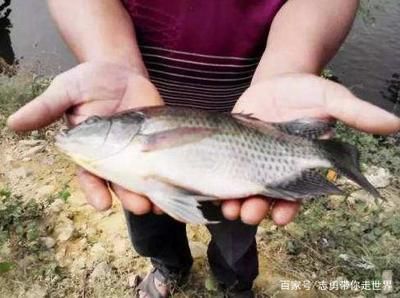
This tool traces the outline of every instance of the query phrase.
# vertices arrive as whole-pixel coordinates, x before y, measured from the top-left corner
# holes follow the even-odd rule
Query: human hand
[[[278,122],[289,121],[301,118],[316,118],[327,119],[332,118],[337,119],[352,127],[369,133],[386,134],[400,131],[400,118],[356,97],[346,88],[338,84],[311,74],[282,74],[254,84],[241,96],[234,108],[233,112],[250,113],[255,117],[268,122]],[[222,210],[225,217],[229,219],[236,219],[240,217],[243,222],[250,224],[258,224],[270,212],[275,224],[284,225],[292,221],[300,208],[300,203],[281,200],[275,200],[273,205],[271,200],[264,197],[252,197],[242,200],[228,200],[222,202]]]
[[[59,119],[65,114],[69,123],[75,125],[93,115],[108,115],[125,110],[141,106],[162,105],[163,102],[155,87],[150,83],[148,79],[134,69],[110,63],[90,62],[76,66],[72,69],[57,76],[46,91],[19,110],[8,119],[8,126],[15,131],[25,131],[37,129],[46,126]],[[89,203],[98,210],[105,210],[111,207],[112,201],[111,193],[106,182],[81,168],[78,172],[78,179]],[[148,199],[128,191],[116,185],[110,185],[125,208],[136,214],[144,214],[149,212],[154,208]]]

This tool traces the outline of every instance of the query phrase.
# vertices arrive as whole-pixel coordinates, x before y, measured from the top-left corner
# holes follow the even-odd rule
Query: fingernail
[[[12,128],[12,122],[14,122],[15,114],[13,114],[9,116],[6,123],[7,125],[7,127]]]

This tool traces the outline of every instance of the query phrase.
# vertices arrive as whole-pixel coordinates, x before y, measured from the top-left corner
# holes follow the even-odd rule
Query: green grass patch
[[[21,71],[14,75],[10,76],[4,74],[0,74],[0,128],[4,127],[7,117],[21,106],[34,98],[43,92],[50,82],[50,79],[46,77],[36,75],[32,73]]]
[[[0,262],[0,274],[3,273],[7,272],[11,270],[13,268],[14,264],[9,262]]]
[[[45,209],[44,205],[31,200],[25,203],[20,196],[12,195],[10,191],[6,190],[0,190],[0,246],[8,245],[11,253],[10,257],[17,258],[21,257],[27,253],[35,253],[39,251],[41,247],[39,241],[40,234],[44,231],[40,231],[40,223]]]
[[[394,136],[376,136],[354,130],[340,123],[337,125],[336,130],[337,137],[344,141],[354,145],[359,149],[361,162],[366,164],[379,166],[388,169],[395,175],[400,175],[400,135]]]
[[[393,285],[394,289],[391,297],[399,297],[400,293],[400,235],[400,214],[394,210],[390,212],[386,211],[380,206],[370,206],[362,202],[351,204],[343,198],[332,207],[332,199],[321,199],[308,202],[304,205],[304,209],[293,223],[287,227],[274,230],[267,230],[263,235],[262,241],[266,243],[266,250],[272,259],[278,250],[285,255],[284,261],[275,264],[282,275],[289,275],[292,279],[316,281],[333,281],[343,277],[349,281],[357,281],[361,283],[365,281],[378,281],[382,283],[382,271],[387,270],[393,271]],[[367,297],[372,297],[380,291],[364,290],[363,294]],[[350,294],[356,294],[349,291],[332,291],[341,297]]]
[[[70,197],[71,195],[71,193],[68,185],[65,185],[62,190],[57,193],[58,198],[59,198],[65,202],[66,203]]]
[[[60,269],[54,259],[54,253],[44,246],[40,238],[47,236],[50,231],[47,225],[45,209],[47,208],[49,202],[39,203],[33,200],[25,200],[20,196],[15,195],[10,191],[6,189],[0,189],[0,297],[10,297],[14,291],[21,291],[21,281],[27,291],[35,283],[41,284],[45,283],[47,288],[51,288],[62,276]]]

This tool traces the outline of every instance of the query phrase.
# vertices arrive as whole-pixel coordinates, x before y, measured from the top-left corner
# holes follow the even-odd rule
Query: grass
[[[283,228],[275,228],[270,221],[264,223],[259,242],[260,257],[273,271],[291,279],[300,280],[334,280],[339,278],[358,281],[373,280],[381,280],[384,269],[393,271],[394,290],[390,297],[400,297],[400,215],[398,210],[385,210],[379,205],[370,205],[341,198],[332,198],[311,201],[305,204],[301,213],[293,223]],[[132,293],[126,282],[128,276],[139,269],[135,259],[130,259],[125,267],[111,266],[111,270],[106,279],[95,281],[89,280],[93,268],[87,268],[79,274],[73,274],[61,266],[55,256],[55,251],[46,247],[41,239],[52,234],[54,222],[50,222],[46,212],[50,203],[56,198],[68,202],[72,191],[66,184],[61,190],[45,200],[38,202],[29,200],[29,193],[22,197],[13,194],[12,186],[8,189],[0,189],[0,297],[15,297],[17,292],[21,297],[30,292],[37,293],[38,298],[41,291],[50,297],[75,297],[79,296],[92,297],[129,297]],[[372,164],[389,169],[395,177],[400,174],[400,152],[395,137],[378,137],[354,131],[339,124],[337,131],[340,138],[357,146],[361,153],[361,159],[364,164]],[[27,101],[38,95],[48,84],[50,80],[27,73],[10,77],[0,74],[0,129],[4,126],[6,117]],[[196,261],[196,272],[191,278],[190,283],[178,292],[176,297],[216,297],[216,292],[208,279],[205,283],[201,279],[205,274],[198,274],[207,268],[205,260]],[[334,291],[340,298],[356,294],[348,291]],[[374,291],[363,291],[365,297],[373,297]]]
[[[0,245],[4,245],[7,241],[11,246],[14,257],[21,257],[20,252],[21,250],[25,252],[27,250],[31,252],[37,251],[40,247],[38,241],[40,232],[39,231],[38,220],[39,220],[44,208],[37,203],[31,200],[26,205],[22,202],[21,197],[16,196],[12,196],[11,192],[7,190],[0,190],[1,205],[0,214]]]
[[[50,250],[46,248],[41,241],[41,237],[47,236],[48,232],[45,216],[46,203],[38,203],[34,200],[24,201],[22,197],[13,195],[11,191],[3,189],[0,192],[0,297],[12,297],[15,290],[21,288],[21,283],[25,283],[24,287],[29,288],[35,282],[41,282],[50,278],[54,280],[55,275],[58,275],[58,267]]]
[[[397,211],[386,212],[379,206],[371,207],[362,202],[351,204],[343,198],[332,207],[332,200],[315,200],[305,204],[304,209],[297,218],[295,222],[286,227],[275,230],[266,229],[262,236],[263,250],[267,258],[275,258],[279,252],[284,254],[277,265],[275,261],[276,269],[284,275],[296,280],[325,281],[335,281],[338,277],[351,281],[377,281],[382,282],[382,272],[390,269],[393,273],[393,298],[400,294],[400,244],[398,240],[400,236],[400,215]],[[364,290],[363,294],[367,297],[373,297],[377,292]],[[332,291],[341,297],[350,294],[350,292],[340,291]]]
[[[361,162],[365,164],[374,165],[385,168],[391,171],[394,175],[399,176],[400,174],[400,151],[399,147],[400,143],[400,133],[395,136],[376,136],[354,130],[339,123],[336,128],[337,137],[344,141],[354,145],[359,149]]]
[[[0,73],[0,129],[4,127],[8,116],[24,104],[31,100],[43,92],[50,82],[50,79],[42,76],[38,76],[29,72],[18,72],[15,70],[16,74],[12,76]],[[10,68],[18,68],[16,67],[9,67]]]
[[[62,190],[58,192],[57,196],[66,203],[70,197],[71,195],[71,191],[70,193],[69,186],[67,185],[65,185]]]

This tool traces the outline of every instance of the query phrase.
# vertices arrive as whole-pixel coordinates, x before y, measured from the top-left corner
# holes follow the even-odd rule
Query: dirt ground
[[[4,131],[0,148],[0,189],[9,189],[15,197],[21,200],[34,200],[45,205],[43,225],[46,226],[46,233],[39,239],[54,257],[53,261],[67,272],[69,283],[79,283],[68,287],[81,288],[79,294],[73,289],[71,296],[79,295],[86,296],[85,289],[80,286],[88,287],[89,295],[105,297],[112,296],[130,296],[132,292],[130,288],[133,279],[136,274],[145,274],[149,268],[149,264],[147,260],[138,256],[131,247],[127,234],[124,216],[118,200],[114,200],[114,205],[110,210],[103,212],[97,212],[87,204],[74,176],[76,167],[57,152],[51,140],[55,131],[51,129],[40,133],[36,132],[21,138]],[[209,234],[203,226],[189,226],[188,231],[192,253],[195,259],[194,272],[190,282],[196,287],[202,288],[206,285],[211,291],[210,296],[215,288],[208,271],[206,259],[206,246],[209,240]],[[5,289],[0,289],[0,293],[12,294],[16,297],[36,297],[49,295],[49,291],[43,283],[20,285],[16,284],[24,281],[8,280],[9,292]],[[119,279],[116,285],[122,288],[103,291],[90,284],[96,281],[109,279]],[[262,263],[261,275],[257,284],[263,284],[263,276],[275,276],[267,272],[267,266]],[[188,286],[188,292],[177,293],[178,297],[186,297],[199,296]],[[277,288],[280,287],[278,275],[274,279],[268,278],[268,283]],[[23,258],[16,267],[23,270],[29,270],[29,266]],[[200,290],[200,297],[208,294],[204,290]],[[52,294],[63,296],[60,292],[52,290]],[[0,279],[5,277],[0,275]]]
[[[48,84],[48,80],[37,80],[36,76],[24,75],[21,78],[0,78],[0,297],[132,297],[134,277],[138,274],[144,275],[150,267],[148,261],[137,254],[131,247],[120,204],[115,200],[112,208],[104,212],[97,212],[87,204],[74,176],[75,166],[57,151],[54,145],[54,136],[60,128],[60,122],[47,129],[17,136],[5,127],[5,118],[27,99],[35,96]],[[255,283],[256,297],[400,297],[400,180],[398,173],[400,154],[397,145],[383,146],[373,138],[364,136],[355,138],[351,133],[348,140],[366,144],[361,151],[376,159],[375,166],[364,164],[367,176],[388,201],[375,200],[342,177],[335,182],[352,195],[317,199],[307,203],[294,222],[284,227],[276,227],[268,218],[260,225],[257,235],[259,253],[260,273]],[[174,293],[174,297],[223,297],[210,273],[206,257],[206,252],[209,235],[203,226],[188,226],[187,232],[195,261],[189,282]],[[364,149],[372,147],[377,151],[367,153]]]
[[[7,189],[15,199],[23,201],[23,205],[32,200],[42,206],[37,241],[40,245],[38,250],[23,249],[19,255],[13,259],[13,244],[4,244],[0,254],[0,262],[12,258],[12,268],[5,273],[0,273],[0,297],[131,297],[133,280],[136,274],[144,274],[149,268],[149,262],[135,253],[130,244],[120,204],[115,200],[112,209],[105,212],[97,212],[88,205],[74,178],[75,166],[56,151],[52,138],[59,127],[37,132],[22,136],[17,136],[3,128],[0,147],[0,189]],[[315,281],[320,282],[314,272],[301,272],[300,268],[290,267],[291,249],[296,251],[296,247],[290,248],[290,237],[281,241],[267,237],[279,229],[283,233],[299,233],[295,223],[283,228],[278,228],[266,220],[260,227],[258,235],[260,255],[260,274],[256,281],[255,288],[259,297],[340,297],[344,295],[352,297],[363,297],[369,293],[345,291],[339,292],[324,290],[314,287],[310,290],[285,290],[286,283],[304,282],[307,275]],[[192,252],[195,258],[193,272],[187,285],[175,293],[176,297],[217,297],[222,295],[217,289],[209,271],[206,258],[206,249],[209,238],[206,228],[199,226],[188,226],[188,232]],[[389,208],[396,208],[400,205],[394,188],[389,185],[385,190],[392,198]],[[330,204],[341,204],[342,198],[331,198]],[[309,255],[299,256],[312,261],[321,262]],[[334,270],[335,263],[324,270]],[[35,270],[43,266],[42,272]],[[15,249],[22,250],[17,244]],[[312,242],[304,244],[312,246]],[[324,267],[322,262],[318,267]]]

